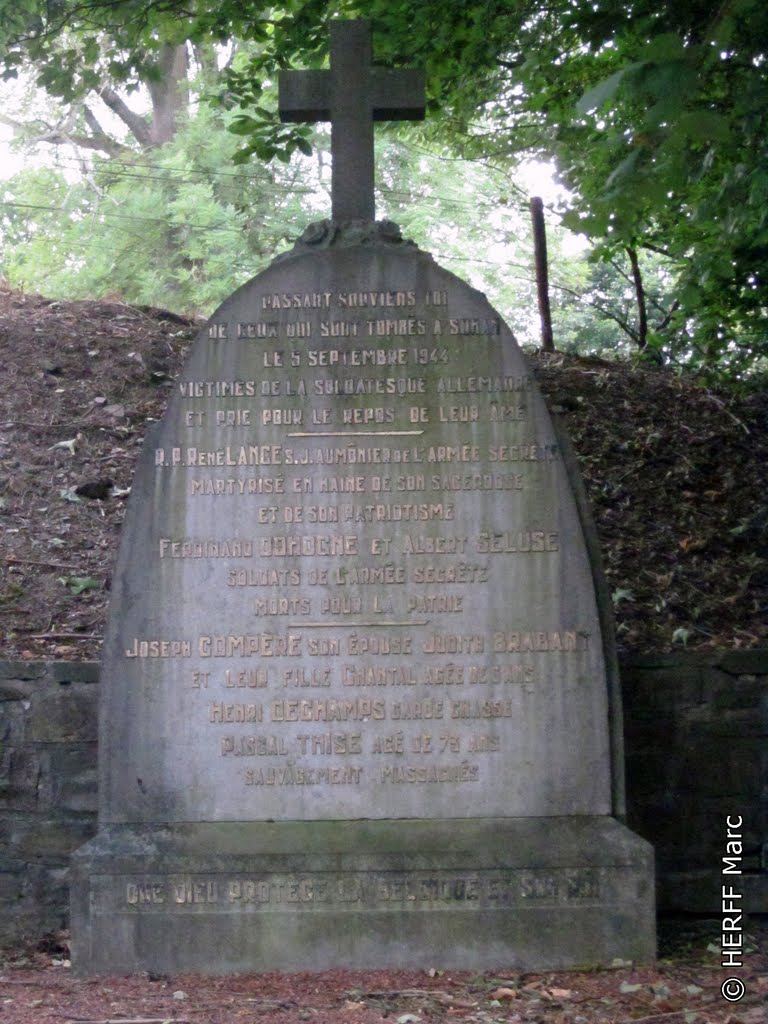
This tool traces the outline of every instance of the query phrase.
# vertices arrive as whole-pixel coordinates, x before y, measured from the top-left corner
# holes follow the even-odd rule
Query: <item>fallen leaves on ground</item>
[[[111,577],[128,492],[147,426],[161,417],[187,349],[199,325],[165,310],[134,307],[116,302],[53,301],[0,288],[0,347],[4,372],[0,377],[0,637],[5,658],[99,660]],[[692,379],[663,370],[557,354],[533,357],[535,372],[551,407],[562,418],[578,456],[601,543],[609,591],[614,595],[618,642],[624,650],[661,652],[674,648],[754,647],[768,639],[768,517],[764,502],[768,456],[768,404],[761,395],[738,398],[699,387]],[[59,578],[95,580],[96,586],[80,589],[58,583]]]
[[[541,973],[395,970],[282,973],[215,978],[195,976],[76,979],[66,965],[66,936],[31,949],[8,951],[0,959],[0,1019],[5,1024],[245,1024],[270,1020],[278,1024],[442,1024],[457,1020],[471,1024],[764,1024],[768,987],[768,922],[752,921],[747,926],[753,952],[744,956],[744,967],[735,972],[746,984],[746,996],[737,1004],[728,1003],[719,992],[727,973],[719,967],[719,957],[708,950],[719,923],[713,921],[689,926],[665,922],[661,945],[663,956],[655,965],[628,965],[598,970],[545,972]]]

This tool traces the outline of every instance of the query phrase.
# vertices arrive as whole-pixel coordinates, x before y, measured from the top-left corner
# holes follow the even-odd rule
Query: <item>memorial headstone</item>
[[[81,974],[402,966],[542,968],[654,956],[652,850],[621,823],[621,724],[609,633],[603,625],[577,478],[515,339],[486,299],[373,216],[371,119],[420,115],[419,83],[411,74],[371,71],[368,24],[339,24],[333,29],[331,70],[281,82],[284,116],[343,118],[342,142],[334,125],[334,216],[224,302],[198,337],[163,420],[146,442],[130,501],[113,591],[102,673],[99,832],[73,859],[73,965]],[[363,146],[342,155],[351,135]]]

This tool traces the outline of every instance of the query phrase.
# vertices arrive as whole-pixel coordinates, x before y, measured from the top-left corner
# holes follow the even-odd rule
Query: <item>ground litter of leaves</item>
[[[116,302],[54,301],[0,287],[0,535],[0,655],[5,658],[99,660],[112,568],[134,468],[148,422],[160,418],[186,351],[200,324],[163,310],[135,307]],[[765,502],[768,459],[768,409],[764,394],[740,398],[716,393],[668,371],[561,355],[535,357],[535,370],[548,401],[566,425],[581,466],[602,547],[608,586],[614,600],[619,648],[635,652],[666,651],[672,648],[749,647],[766,644],[768,593],[768,513]]]
[[[720,967],[719,921],[680,918],[666,921],[660,931],[659,959],[655,965],[637,965],[617,960],[612,968],[540,973],[421,970],[332,971],[246,975],[225,978],[138,976],[127,978],[74,979],[69,968],[67,936],[64,932],[48,936],[35,947],[0,953],[0,1019],[6,1024],[45,1024],[52,1021],[79,1024],[296,1024],[440,1024],[456,1020],[472,1024],[688,1024],[765,1024],[768,993],[768,920],[752,919],[745,929],[743,967],[726,971]],[[721,985],[732,974],[743,981],[746,993],[738,1003],[729,1003],[721,994]]]

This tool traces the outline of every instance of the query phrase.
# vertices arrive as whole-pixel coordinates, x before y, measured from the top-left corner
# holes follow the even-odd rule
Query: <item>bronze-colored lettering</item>
[[[513,701],[501,699],[488,699],[486,700],[471,700],[451,701],[449,705],[450,718],[455,719],[463,719],[512,718],[515,713]]]
[[[493,649],[495,653],[542,652],[570,652],[586,648],[588,637],[584,634],[580,634],[575,631],[556,631],[520,632],[511,631],[493,633]]]
[[[282,449],[280,445],[254,445],[252,446],[226,446],[213,450],[202,449],[195,447],[189,447],[185,448],[184,465],[192,467],[213,467],[230,466],[234,467],[251,465],[270,466],[282,464]]]
[[[456,462],[476,462],[479,458],[479,446],[466,444],[467,445],[438,445],[429,447],[427,453],[427,461],[431,463]]]
[[[481,418],[478,406],[462,405],[460,406],[438,406],[438,421],[442,423],[469,423],[476,422]]]
[[[228,688],[241,688],[245,689],[266,688],[268,685],[268,670],[265,668],[258,668],[239,671],[234,671],[227,668],[224,673],[224,686]]]
[[[459,613],[464,611],[463,595],[448,594],[428,595],[414,594],[408,598],[407,607],[408,612],[429,613]]]
[[[396,307],[412,306],[416,305],[416,295],[414,291],[387,291],[385,292],[358,292],[338,293],[337,298],[338,305],[345,308]]]
[[[523,531],[481,532],[476,542],[476,549],[480,554],[497,553],[546,553],[559,551],[559,532],[534,531]]]
[[[283,478],[258,477],[240,478],[207,478],[191,478],[190,483],[190,495],[244,494],[284,494],[285,483]]]
[[[261,418],[262,425],[269,426],[299,426],[303,424],[303,411],[300,409],[285,409],[275,408],[263,410]]]
[[[302,755],[319,756],[354,755],[362,753],[362,733],[321,733],[317,734],[300,734],[296,737]]]
[[[413,784],[446,783],[467,783],[480,781],[480,772],[479,765],[465,761],[458,765],[386,765],[381,768],[379,778],[382,783],[409,783]]]
[[[479,665],[469,666],[467,670],[469,684],[528,684],[534,681],[535,673],[533,665],[529,663],[522,664],[518,663],[507,664],[496,662],[489,665]]]
[[[285,656],[296,657],[302,654],[302,636],[292,634],[282,635],[269,633],[230,635],[203,635],[198,638],[197,651],[198,655],[203,658],[216,657],[230,658],[235,657],[281,657]]]
[[[436,666],[427,666],[424,670],[424,682],[428,685],[463,685],[465,680],[464,666],[450,662],[445,664]]]
[[[418,676],[415,667],[409,665],[381,667],[377,666],[360,666],[347,664],[342,667],[342,685],[354,687],[365,686],[409,686],[418,684]]]
[[[245,769],[244,782],[246,786],[305,786],[328,785],[359,785],[362,777],[363,768],[359,766],[345,765],[341,767],[309,768],[294,765],[289,762],[286,767],[277,767]]]
[[[403,540],[403,551],[407,554],[464,554],[467,538],[463,536],[433,536],[417,535],[413,536],[405,534]]]
[[[267,310],[292,309],[320,309],[329,308],[331,301],[332,293],[328,292],[320,293],[276,293],[262,296],[262,309]]]
[[[341,644],[339,640],[335,638],[313,637],[307,637],[307,653],[311,656],[338,656],[341,652]]]
[[[229,560],[239,558],[253,558],[253,542],[249,540],[234,539],[214,540],[191,540],[177,541],[170,538],[160,538],[158,543],[159,555],[160,559],[171,558],[203,559],[222,558]]]
[[[263,708],[260,703],[244,704],[226,704],[222,702],[212,702],[209,706],[209,722],[214,723],[238,723],[259,722],[263,721]]]
[[[164,887],[161,883],[140,883],[130,882],[126,884],[126,894],[125,898],[128,905],[135,906],[148,904],[153,905],[161,905],[166,903]]]
[[[288,752],[285,737],[259,734],[251,735],[229,735],[221,737],[220,746],[221,756],[249,757],[270,756],[287,756]]]
[[[524,489],[524,477],[520,474],[506,474],[473,472],[464,474],[458,473],[439,476],[435,475],[430,476],[431,488],[438,491],[497,491],[520,490]]]
[[[278,335],[278,325],[276,321],[259,321],[255,322],[240,322],[237,326],[237,335],[238,339],[263,339],[276,338]]]
[[[365,655],[410,655],[412,651],[412,636],[388,636],[360,635],[352,633],[347,640],[347,654],[354,657]]]
[[[372,753],[397,754],[404,754],[404,735],[401,731],[387,736],[378,736],[374,738],[372,746]]]
[[[478,565],[460,562],[445,566],[415,566],[412,570],[412,578],[414,583],[432,584],[436,583],[451,584],[484,583],[489,579],[489,565]]]
[[[191,642],[184,640],[164,640],[154,639],[148,640],[135,637],[129,643],[129,647],[124,650],[125,657],[132,658],[187,658],[192,656],[192,647]]]
[[[469,752],[481,752],[494,753],[500,751],[500,737],[496,735],[478,734],[472,734],[469,738],[469,743],[468,748]]]
[[[298,586],[301,582],[301,572],[297,569],[260,569],[230,569],[227,578],[227,585],[231,587],[277,587]]]
[[[420,701],[396,701],[391,704],[390,713],[392,720],[424,720],[443,719],[445,707],[444,701],[428,698]]]
[[[433,633],[422,642],[422,652],[430,654],[457,654],[461,653],[472,654],[484,654],[486,638],[481,634],[443,634]]]
[[[209,904],[218,902],[218,883],[214,880],[198,881],[188,878],[172,884],[172,892],[173,902],[177,904],[197,904],[204,903]]]
[[[347,700],[339,699],[318,700],[298,699],[273,701],[271,705],[271,721],[276,722],[309,722],[382,720],[386,719],[386,705],[384,701],[366,698],[356,698]]]
[[[357,535],[343,535],[334,534],[326,536],[310,535],[279,535],[261,537],[259,552],[262,557],[289,557],[304,556],[308,557],[329,556],[355,556],[359,555],[358,539]]]
[[[500,376],[484,377],[453,377],[449,376],[437,379],[437,394],[487,394],[511,392],[530,390],[533,382],[527,377],[504,377]]]
[[[215,415],[217,426],[251,426],[251,409],[240,409],[216,410]]]
[[[253,613],[258,616],[308,615],[311,610],[311,603],[308,598],[290,597],[258,597],[253,599]]]
[[[330,687],[331,683],[331,671],[328,667],[319,669],[315,668],[309,669],[302,667],[298,668],[293,668],[285,669],[283,673],[282,685],[285,687]]]

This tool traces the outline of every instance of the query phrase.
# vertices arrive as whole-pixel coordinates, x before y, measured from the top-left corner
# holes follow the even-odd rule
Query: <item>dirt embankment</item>
[[[0,657],[98,659],[114,558],[134,467],[148,421],[161,417],[175,375],[198,326],[169,312],[106,302],[62,302],[0,289],[0,534]],[[736,399],[713,393],[669,372],[563,356],[537,357],[536,368],[543,391],[565,422],[580,461],[602,545],[608,583],[614,599],[619,646],[632,651],[665,650],[684,643],[689,647],[749,647],[766,643],[768,592],[768,513],[765,502],[768,455],[768,403],[755,398]]]

